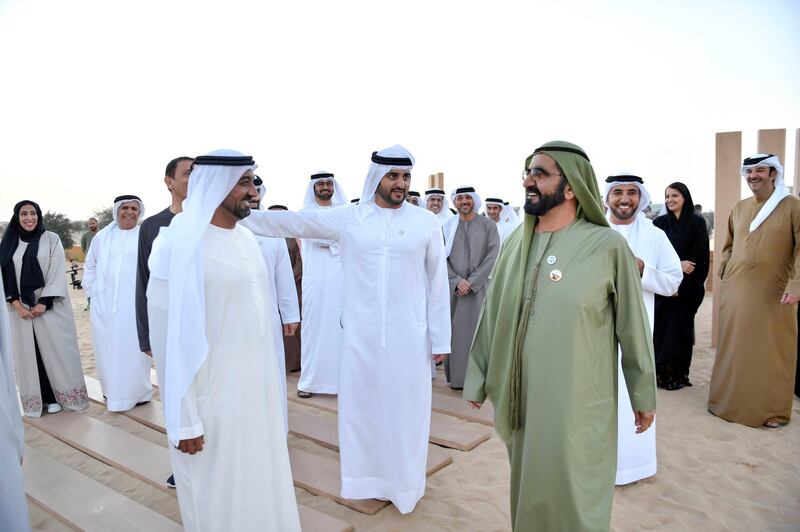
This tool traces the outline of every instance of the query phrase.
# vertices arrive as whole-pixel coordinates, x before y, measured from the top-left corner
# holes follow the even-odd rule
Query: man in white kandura
[[[650,196],[643,184],[642,178],[628,173],[621,173],[606,178],[604,199],[608,210],[606,215],[611,228],[625,238],[635,257],[642,283],[642,292],[651,332],[654,324],[654,295],[670,296],[676,293],[683,278],[683,274],[679,258],[665,233],[644,216],[643,212],[650,203]],[[637,434],[634,415],[630,407],[630,402],[620,361],[619,366],[618,406],[618,440],[616,485],[625,485],[656,474],[657,469],[655,420],[651,430]]]
[[[338,385],[338,370],[341,345],[341,326],[339,320],[342,304],[342,266],[339,243],[331,240],[303,238],[301,242],[301,255],[303,264],[302,297],[301,372],[297,388],[299,398],[309,398],[313,393],[336,394]],[[323,211],[348,204],[343,189],[331,172],[319,172],[312,175],[307,187],[301,212]]]
[[[444,190],[436,188],[432,188],[427,190],[420,206],[432,212],[437,218],[440,225],[444,225],[449,220],[456,216],[450,211],[448,201]]]
[[[375,153],[358,204],[330,210],[295,213],[271,211],[254,213],[244,223],[259,234],[333,240],[339,242],[343,262],[345,299],[341,319],[343,338],[339,377],[338,409],[342,497],[350,499],[382,498],[390,500],[402,514],[411,512],[424,493],[431,410],[431,359],[440,360],[450,349],[449,301],[447,274],[441,231],[434,214],[405,202],[410,183],[413,158],[404,147],[395,146]]]
[[[283,337],[293,336],[296,332],[300,323],[300,313],[297,290],[291,262],[285,239],[256,236],[257,242],[264,260],[267,272],[268,290],[267,295],[271,301],[272,312],[273,342],[278,365],[283,403],[285,427],[288,433],[288,408],[286,392],[286,362]],[[255,210],[261,210],[263,199],[265,195],[265,186],[262,179],[258,176],[254,176],[254,183],[258,196],[250,202],[250,209]]]
[[[512,218],[513,210],[506,202],[499,198],[489,197],[484,200],[484,214],[495,223],[498,231],[501,244],[519,224],[516,221],[516,216]]]
[[[93,341],[98,374],[109,411],[126,411],[151,399],[153,393],[150,377],[152,358],[140,351],[136,323],[135,293],[136,285],[139,227],[138,223],[144,216],[144,205],[137,196],[124,195],[115,198],[112,210],[114,220],[94,237],[85,261],[82,285],[92,302],[90,309]]]
[[[254,159],[231,150],[219,150],[195,159],[183,208],[155,240],[149,262],[151,274],[147,294],[151,346],[158,366],[171,458],[183,524],[186,530],[261,530],[300,531],[299,517],[292,481],[283,417],[280,378],[274,349],[271,305],[266,268],[253,234],[236,223],[250,213],[249,205],[257,193],[253,184]]]

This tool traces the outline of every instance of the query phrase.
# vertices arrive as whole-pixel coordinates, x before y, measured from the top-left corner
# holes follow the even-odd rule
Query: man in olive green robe
[[[797,305],[800,294],[800,200],[792,196],[783,181],[783,169],[777,156],[770,154],[760,154],[743,160],[742,173],[754,195],[735,204],[730,215],[720,268],[718,346],[710,384],[708,407],[712,413],[726,420],[754,427],[776,427],[789,423],[793,402],[793,384],[797,361]]]
[[[488,397],[494,405],[496,431],[507,445],[511,464],[511,514],[514,530],[561,531],[608,530],[614,491],[617,448],[617,358],[620,345],[623,370],[639,433],[646,431],[654,419],[656,390],[652,343],[636,262],[624,238],[609,228],[603,215],[596,177],[585,152],[573,144],[557,141],[541,146],[526,160],[524,185],[527,193],[524,227],[507,238],[495,266],[471,352],[463,396],[476,408]]]

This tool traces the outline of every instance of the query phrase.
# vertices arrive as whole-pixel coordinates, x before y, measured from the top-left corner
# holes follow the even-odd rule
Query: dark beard
[[[329,191],[326,190],[319,193],[315,193],[316,198],[325,201],[326,201],[332,198],[333,193]]]
[[[249,205],[245,207],[240,207],[238,206],[230,211],[238,220],[242,220],[251,214],[251,209]]]
[[[614,218],[621,221],[625,221],[630,219],[634,217],[637,213],[637,209],[632,209],[628,214],[624,215],[617,210],[609,207],[609,211],[610,210]]]
[[[399,200],[394,200],[391,195],[393,188],[383,189],[379,186],[376,191],[377,195],[388,204],[393,206],[397,206],[401,205],[406,201],[404,197]]]
[[[565,192],[567,181],[563,177],[557,189],[553,194],[543,196],[536,186],[526,187],[526,193],[533,192],[537,193],[539,196],[538,202],[534,204],[527,197],[523,207],[525,214],[536,216],[544,216],[548,212],[566,201]]]

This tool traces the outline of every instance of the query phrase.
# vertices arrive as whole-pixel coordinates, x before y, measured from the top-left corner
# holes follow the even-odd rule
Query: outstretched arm
[[[251,214],[239,223],[257,235],[269,237],[287,237],[339,241],[341,229],[345,221],[346,212],[349,206],[344,206],[325,210],[296,212],[286,211],[251,211]]]

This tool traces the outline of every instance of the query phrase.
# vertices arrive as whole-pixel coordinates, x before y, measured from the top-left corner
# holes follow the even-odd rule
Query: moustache
[[[526,187],[526,192],[529,193],[534,193],[538,195],[541,195],[540,191],[537,186],[533,185]]]

